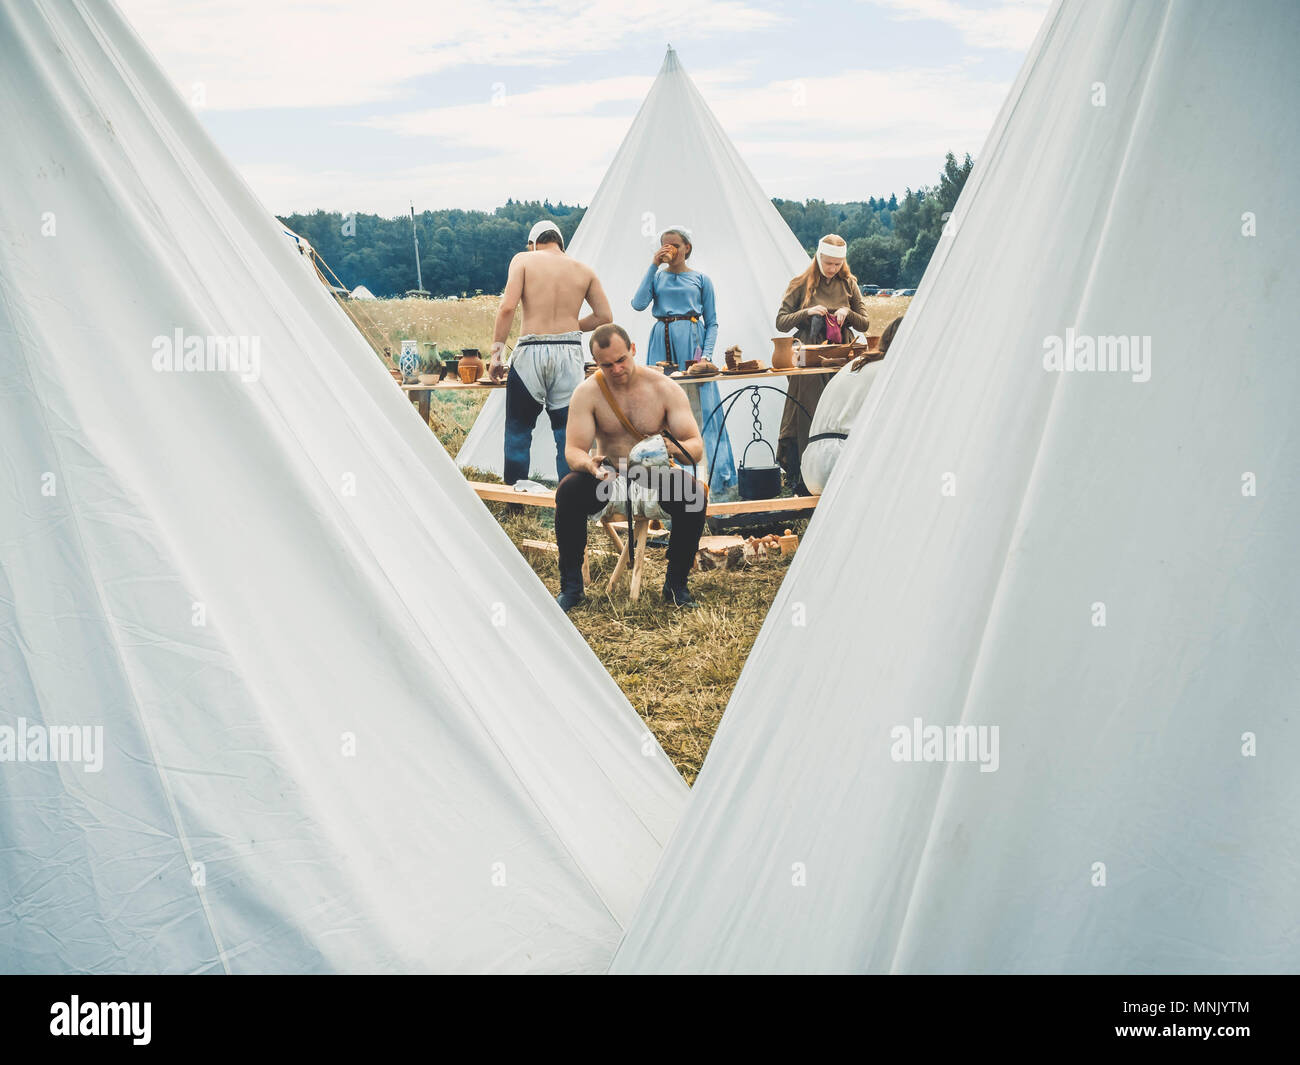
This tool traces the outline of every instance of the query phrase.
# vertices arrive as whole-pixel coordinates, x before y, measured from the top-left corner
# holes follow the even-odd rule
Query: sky
[[[267,206],[278,215],[322,209],[398,215],[407,209],[491,209],[510,198],[588,204],[671,45],[769,197],[854,201],[936,182],[946,151],[977,156],[1047,10],[1049,0],[830,0],[797,4],[754,0],[119,0],[119,5],[213,137]]]

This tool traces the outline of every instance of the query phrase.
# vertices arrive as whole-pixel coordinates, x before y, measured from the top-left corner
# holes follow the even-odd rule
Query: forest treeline
[[[848,242],[849,265],[860,282],[889,287],[916,286],[934,250],[947,213],[952,211],[973,164],[968,154],[960,162],[949,152],[938,183],[896,195],[842,203],[773,199],[773,203],[810,256],[823,234],[837,232]],[[493,211],[433,210],[415,214],[424,289],[437,296],[501,292],[511,257],[523,249],[530,227],[541,218],[553,219],[568,242],[576,230],[586,208],[559,203],[511,200]],[[411,216],[387,218],[376,215],[317,211],[283,216],[284,223],[308,240],[349,290],[363,284],[379,297],[397,296],[417,287]]]

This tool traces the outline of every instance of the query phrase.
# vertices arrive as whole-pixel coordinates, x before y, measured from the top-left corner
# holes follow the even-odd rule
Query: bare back
[[[515,258],[520,265],[520,299],[523,317],[521,332],[531,334],[557,334],[578,330],[583,304],[589,300],[593,284],[597,284],[594,272],[590,267],[562,253],[536,251],[522,253]],[[516,272],[512,262],[511,277]]]

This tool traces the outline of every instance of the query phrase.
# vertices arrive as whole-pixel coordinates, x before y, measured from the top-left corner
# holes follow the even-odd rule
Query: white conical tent
[[[1300,164],[1294,126],[1300,8],[1286,0],[1245,5],[1076,1],[1054,6],[990,137],[743,672],[685,813],[616,959],[614,970],[1164,972],[1295,971],[1300,967],[1299,749],[1300,573],[1293,554],[1300,517],[1300,367],[1294,355],[1299,293],[1291,243],[1300,225],[1292,179]],[[1077,335],[1150,337],[1150,380],[1119,372],[1048,372],[1045,339]],[[898,761],[929,725],[999,726],[999,763]]]
[[[333,299],[296,261],[293,246],[224,159],[111,4],[0,3],[0,13],[0,429],[0,753],[0,898],[0,971],[213,971],[598,970],[604,968],[685,797],[685,787],[607,674],[467,485]],[[13,761],[12,739],[57,726],[102,728],[102,769],[93,773],[74,761]],[[184,338],[235,337],[247,343],[249,373],[158,371],[178,330]]]
[[[350,297],[355,300],[373,300],[376,298],[370,290],[365,285],[359,285],[350,292]]]
[[[670,47],[659,73],[581,221],[568,250],[572,256],[593,266],[610,300],[615,321],[629,330],[643,363],[654,318],[649,310],[633,312],[630,302],[659,244],[661,226],[682,225],[692,229],[694,242],[690,266],[708,275],[714,282],[719,331],[714,361],[721,365],[725,349],[738,343],[747,357],[770,362],[776,312],[789,280],[808,266],[809,257],[749,170]],[[505,417],[504,395],[491,395],[457,455],[457,465],[502,473]],[[555,444],[546,414],[540,416],[532,448],[533,474],[548,479],[555,478]],[[752,409],[747,398],[727,423],[737,462],[752,433]],[[762,393],[763,434],[775,447],[784,397],[771,391]],[[749,463],[772,461],[764,447],[751,452]],[[721,380],[719,390],[724,399],[737,387]],[[784,390],[784,378],[773,378],[771,387]]]

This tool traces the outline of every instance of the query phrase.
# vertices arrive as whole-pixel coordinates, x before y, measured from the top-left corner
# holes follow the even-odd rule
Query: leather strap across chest
[[[630,421],[613,394],[602,372],[598,369],[593,376],[615,415],[626,430],[639,441],[646,439],[652,434],[642,434]],[[685,449],[666,427],[659,432],[684,454],[688,454]],[[708,483],[700,482],[707,499],[709,492]],[[677,462],[670,453],[669,458],[670,465],[677,466]],[[692,459],[691,468],[693,473],[698,469],[697,465]]]
[[[594,376],[606,400],[616,416],[626,430],[639,441],[647,438],[646,434],[642,434],[632,424],[615,398],[601,370],[597,370]]]

